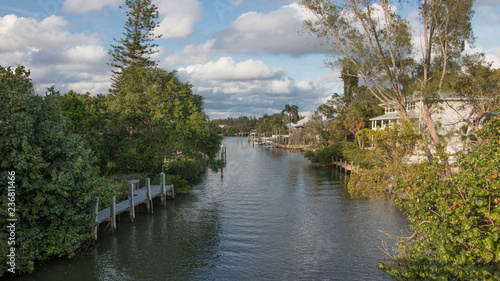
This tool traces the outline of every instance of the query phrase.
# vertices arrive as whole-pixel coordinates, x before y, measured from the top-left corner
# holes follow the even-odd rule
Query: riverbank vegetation
[[[500,121],[498,116],[500,96],[500,71],[491,67],[482,54],[465,54],[465,44],[471,44],[474,37],[471,23],[473,0],[449,1],[377,1],[373,2],[350,0],[335,2],[319,0],[304,0],[300,3],[313,15],[315,20],[305,21],[305,29],[322,39],[332,52],[327,64],[333,67],[341,66],[345,87],[343,96],[336,95],[317,110],[323,114],[335,115],[335,119],[317,131],[320,137],[315,151],[307,154],[311,161],[326,164],[332,161],[332,157],[354,162],[362,167],[359,173],[351,175],[349,189],[352,195],[366,197],[389,196],[408,214],[413,232],[407,237],[398,237],[398,254],[379,264],[379,268],[397,280],[487,280],[500,279],[500,238],[498,234],[500,215],[497,153],[499,148]],[[398,114],[399,122],[376,131],[370,130],[363,117],[370,118],[371,111],[355,109],[360,106],[374,109],[370,100],[360,100],[356,94],[351,98],[350,85],[354,85],[357,94],[365,93]],[[443,106],[451,107],[456,115],[455,122],[464,124],[459,130],[444,132],[440,129],[443,125],[439,119],[432,117],[441,111]],[[409,21],[403,14],[408,3],[418,7],[420,30],[413,30]],[[446,148],[452,137],[459,138],[463,149],[451,156]],[[419,102],[419,118],[412,117],[411,111],[415,109],[415,101]],[[413,34],[420,34],[423,46],[418,46],[412,38]],[[460,100],[460,107],[449,103],[451,99]],[[359,77],[362,87],[356,84]]]
[[[36,95],[30,77],[30,71],[21,66],[14,68],[0,66],[0,164],[2,168],[1,177],[6,181],[14,176],[11,182],[15,189],[14,197],[3,191],[0,196],[2,207],[0,211],[2,217],[16,219],[15,244],[2,243],[0,247],[0,277],[11,267],[7,262],[8,254],[15,250],[15,266],[11,269],[20,272],[32,272],[36,262],[55,256],[73,256],[80,250],[91,244],[93,236],[90,231],[95,222],[93,211],[98,197],[101,209],[109,206],[112,196],[117,196],[117,200],[127,199],[127,180],[150,177],[153,182],[159,181],[159,173],[165,171],[167,184],[174,184],[177,192],[189,190],[190,186],[207,167],[217,168],[224,164],[215,158],[222,139],[218,134],[218,126],[209,120],[203,109],[203,97],[192,93],[192,84],[180,81],[175,72],[159,68],[149,57],[154,51],[152,30],[157,26],[157,8],[148,0],[126,1],[127,20],[124,35],[110,51],[112,59],[110,64],[117,69],[113,71],[112,87],[107,95],[75,92],[61,93],[51,86],[44,95]],[[10,234],[6,228],[0,232],[2,241],[7,241]],[[15,209],[8,205],[10,197],[15,198]]]

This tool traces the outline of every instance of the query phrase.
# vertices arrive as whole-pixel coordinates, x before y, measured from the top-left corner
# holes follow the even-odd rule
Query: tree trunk
[[[432,141],[438,153],[443,152],[445,149],[439,139],[436,128],[434,122],[431,118],[430,108],[424,102],[423,107],[423,118]],[[451,174],[451,168],[448,161],[444,159],[441,159],[445,169],[444,174],[438,171],[439,177],[445,177]],[[428,158],[429,162],[432,162],[433,156],[429,149],[430,148],[423,148]]]

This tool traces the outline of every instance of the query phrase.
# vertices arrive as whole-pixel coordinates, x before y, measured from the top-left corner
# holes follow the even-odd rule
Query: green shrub
[[[342,156],[342,145],[340,144],[336,144],[338,145],[334,145],[326,147],[325,148],[314,151],[310,151],[306,152],[305,157],[309,159],[312,163],[325,165],[329,165],[332,163],[332,159],[335,158],[341,158]]]
[[[484,141],[478,146],[473,148],[473,153],[459,155],[456,166],[461,171],[446,179],[439,180],[434,166],[428,165],[427,174],[421,173],[410,180],[401,182],[395,197],[395,202],[404,207],[412,223],[411,228],[415,233],[410,237],[399,241],[399,254],[397,258],[379,264],[380,268],[398,280],[499,280],[500,250],[500,157],[500,120],[495,116],[478,134]]]
[[[15,245],[17,261],[16,269],[31,272],[34,268],[34,262],[52,256],[74,256],[76,252],[92,235],[88,230],[94,223],[92,212],[97,196],[106,192],[98,175],[98,168],[90,150],[85,148],[83,140],[77,135],[64,135],[64,118],[54,95],[48,94],[44,97],[35,95],[28,71],[21,67],[14,69],[0,67],[0,163],[2,170],[0,177],[6,183],[10,172],[15,173],[16,201],[15,199],[16,235]],[[8,205],[7,191],[0,194],[0,217],[4,218],[8,217]],[[7,267],[6,258],[7,242],[0,245],[0,276]],[[1,232],[3,241],[6,241],[7,230],[5,226]]]
[[[354,164],[363,168],[369,168],[373,167],[370,156],[371,156],[370,151],[365,149],[359,148],[355,143],[349,142],[345,142],[343,146],[342,151],[343,159],[345,159],[348,163],[353,162]]]

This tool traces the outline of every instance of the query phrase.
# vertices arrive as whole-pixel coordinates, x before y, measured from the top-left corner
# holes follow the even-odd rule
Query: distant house
[[[454,154],[463,149],[463,143],[461,142],[459,133],[462,126],[467,124],[462,122],[460,116],[456,110],[463,112],[463,117],[468,115],[464,113],[468,113],[471,109],[463,99],[451,97],[442,97],[437,108],[434,111],[431,116],[436,126],[437,131],[439,135],[446,135],[448,143],[446,150],[449,154]],[[385,108],[385,114],[369,119],[372,123],[372,129],[374,130],[386,128],[389,124],[397,123],[402,119],[401,115],[388,105],[384,103],[379,105]],[[413,97],[408,100],[407,105],[407,111],[410,118],[415,121],[421,128],[425,127],[423,116],[423,102],[421,98]]]
[[[304,128],[304,124],[308,122],[311,119],[308,117],[306,117],[298,121],[296,122],[298,123],[291,123],[291,128],[294,129]],[[286,126],[288,127],[289,125],[287,124]]]

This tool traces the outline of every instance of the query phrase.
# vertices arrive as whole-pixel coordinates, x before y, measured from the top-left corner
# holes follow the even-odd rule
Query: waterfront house
[[[455,154],[464,148],[460,133],[462,126],[466,125],[461,116],[467,116],[472,109],[463,99],[455,97],[441,97],[438,107],[434,110],[431,116],[436,126],[437,131],[439,135],[447,137],[447,144],[446,151],[451,154]],[[391,124],[399,122],[402,118],[402,116],[387,104],[383,103],[379,105],[385,108],[385,114],[370,119],[373,130],[383,129]],[[425,128],[425,124],[423,118],[423,100],[416,95],[409,98],[407,102],[407,111],[409,116],[417,125],[421,129]]]

